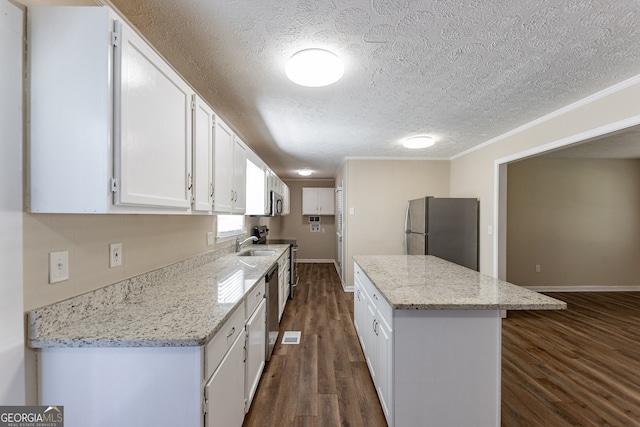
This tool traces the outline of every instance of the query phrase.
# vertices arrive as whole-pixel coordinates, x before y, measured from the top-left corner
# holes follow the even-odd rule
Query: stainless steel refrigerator
[[[446,198],[426,197],[409,201],[407,206],[405,224],[405,239],[406,253],[410,255],[433,255],[478,271],[478,238],[479,200],[472,198]]]

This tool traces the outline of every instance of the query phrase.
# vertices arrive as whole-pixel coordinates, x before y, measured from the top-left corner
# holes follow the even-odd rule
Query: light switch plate
[[[50,268],[49,273],[49,283],[51,284],[61,282],[69,279],[69,260],[68,251],[59,251],[57,252],[51,252],[49,259]]]
[[[212,246],[214,241],[213,232],[207,232],[207,246]]]

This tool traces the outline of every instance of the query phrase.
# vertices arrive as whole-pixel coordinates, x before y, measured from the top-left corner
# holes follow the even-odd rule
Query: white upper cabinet
[[[302,192],[303,192],[302,211],[302,215],[335,215],[334,202],[334,188],[303,187]]]
[[[213,200],[213,140],[214,112],[203,100],[194,94],[193,111],[193,190],[192,188],[193,200],[192,208],[194,211],[207,212],[211,212]]]
[[[283,182],[283,195],[282,193],[283,199],[283,210],[282,215],[286,215],[290,214],[290,191],[289,187],[285,184]]]
[[[28,32],[30,71],[29,210],[33,212],[77,213],[189,213],[191,204],[191,97],[194,92],[140,37],[107,7],[37,7],[28,9]]]
[[[232,189],[234,193],[234,201],[232,213],[245,213],[246,207],[246,163],[247,153],[246,144],[236,136],[234,136],[233,167],[233,172]]]
[[[218,116],[215,119],[214,144],[214,201],[213,205],[216,212],[231,213],[232,209],[234,196],[232,188],[232,184],[233,172],[232,167],[234,139],[234,135],[231,129]]]
[[[128,26],[122,25],[120,48],[121,53],[120,98],[121,138],[115,137],[116,162],[120,188],[116,193],[116,204],[162,206],[188,209],[191,205],[190,191],[191,187],[192,105],[193,90]],[[119,70],[117,60],[114,75],[117,83]],[[116,118],[118,106],[116,101]],[[116,46],[116,61],[118,50]]]
[[[262,161],[252,156],[252,158],[248,158],[246,164],[246,209],[245,213],[248,215],[256,215],[261,216],[269,214],[269,191],[267,188],[267,176],[268,172],[265,170],[266,166]]]
[[[227,124],[216,116],[215,121],[214,144],[214,201],[213,205],[215,213],[244,213],[246,205],[245,201],[246,185],[246,149],[244,143],[238,138]]]

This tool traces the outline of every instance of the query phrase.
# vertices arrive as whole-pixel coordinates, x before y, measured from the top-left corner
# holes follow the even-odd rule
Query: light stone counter
[[[501,391],[501,360],[502,310],[542,310],[565,309],[566,303],[491,277],[433,256],[356,256],[354,270],[354,324],[389,427],[419,426],[500,426]]]
[[[208,342],[264,276],[269,269],[290,246],[280,245],[260,245],[259,249],[275,249],[274,255],[245,257],[230,253],[199,266],[183,262],[82,295],[29,312],[29,347],[36,348],[59,347],[174,347],[201,346]],[[257,248],[250,244],[242,249]]]
[[[355,256],[354,259],[392,307],[401,310],[515,310],[543,310],[566,309],[566,303],[562,301],[543,295],[441,259],[433,256],[404,255],[392,256],[377,255],[375,256]]]

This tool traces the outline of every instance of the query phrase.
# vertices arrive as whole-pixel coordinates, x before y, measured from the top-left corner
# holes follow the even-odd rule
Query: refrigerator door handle
[[[406,209],[405,224],[405,232],[404,237],[405,251],[408,256],[409,253],[409,245],[408,234],[410,233],[411,227],[410,207],[410,203],[408,201]]]

